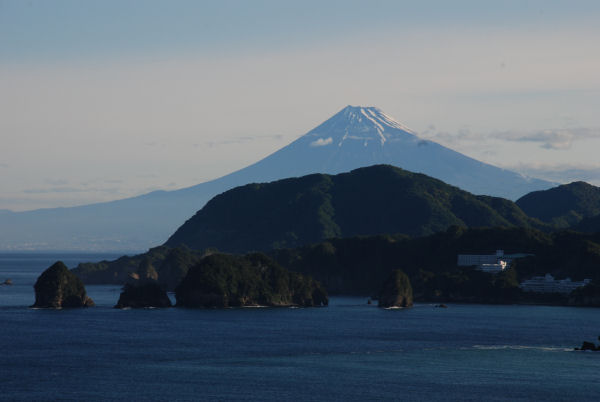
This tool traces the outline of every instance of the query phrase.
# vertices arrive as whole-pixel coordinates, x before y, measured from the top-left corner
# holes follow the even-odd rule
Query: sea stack
[[[383,284],[379,297],[378,306],[386,308],[395,307],[411,307],[413,304],[413,293],[409,278],[405,273],[400,270],[394,270]]]
[[[62,261],[58,261],[43,272],[37,280],[34,286],[35,292],[35,304],[31,307],[40,308],[66,308],[87,307],[94,306],[94,302],[86,295],[86,291],[82,281],[67,268]]]
[[[137,284],[125,284],[125,285],[115,308],[145,308],[156,307],[160,308],[173,306],[166,292],[157,281],[148,281]]]

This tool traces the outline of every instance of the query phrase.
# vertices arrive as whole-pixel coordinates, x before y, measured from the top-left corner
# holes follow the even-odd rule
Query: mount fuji
[[[292,143],[250,166],[214,180],[176,191],[158,191],[127,199],[69,208],[58,208],[0,214],[0,250],[83,250],[124,251],[143,250],[164,242],[181,224],[198,210],[212,197],[233,187],[253,182],[263,182],[315,173],[335,174],[375,164],[388,164],[431,176],[475,194],[494,195],[514,200],[530,192],[554,187],[554,183],[528,177],[478,161],[429,140],[425,140],[375,107],[347,106],[332,117]]]
[[[528,177],[481,162],[445,147],[435,142],[421,138],[414,132],[387,115],[375,107],[347,106],[338,113],[294,142],[255,164],[237,172],[232,175],[246,175],[246,182],[254,181],[259,177],[269,180],[315,173],[335,174],[375,164],[389,164],[411,171],[428,175],[472,193],[502,197],[514,200],[531,191],[553,187],[554,183]]]

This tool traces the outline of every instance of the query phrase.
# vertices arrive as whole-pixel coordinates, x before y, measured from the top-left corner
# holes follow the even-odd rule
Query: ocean
[[[208,400],[303,401],[313,400],[340,401],[398,400],[403,401],[596,401],[600,399],[600,352],[582,352],[572,350],[586,340],[598,342],[600,331],[600,310],[595,308],[576,308],[549,306],[448,304],[448,309],[436,308],[433,304],[419,303],[409,309],[385,310],[366,304],[366,298],[331,296],[329,308],[250,308],[215,310],[167,309],[120,310],[112,308],[119,298],[120,286],[87,286],[88,293],[97,304],[95,308],[66,310],[29,309],[34,300],[33,285],[38,275],[55,261],[61,259],[71,268],[79,262],[113,258],[117,255],[28,253],[24,254],[0,254],[0,283],[10,277],[14,286],[0,286],[0,400],[39,401],[185,401]]]

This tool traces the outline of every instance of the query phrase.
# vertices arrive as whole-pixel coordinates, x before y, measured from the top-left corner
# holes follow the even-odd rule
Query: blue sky
[[[598,51],[600,3],[595,1],[302,1],[0,1],[0,135],[3,145],[0,150],[0,208],[19,210],[42,207],[63,206],[127,197],[158,188],[173,189],[196,184],[246,166],[294,140],[348,104],[375,105],[422,135],[484,161],[565,182],[580,177],[600,185],[600,165],[595,151],[600,148],[600,55]]]

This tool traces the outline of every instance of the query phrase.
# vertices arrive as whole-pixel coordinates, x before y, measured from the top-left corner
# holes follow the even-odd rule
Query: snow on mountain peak
[[[336,115],[334,117],[341,114],[350,120],[356,118],[360,121],[361,118],[365,117],[383,131],[385,126],[402,130],[414,134],[409,128],[401,124],[391,117],[387,115],[380,109],[376,107],[353,106],[349,105]]]
[[[416,135],[413,131],[395,120],[376,107],[353,106],[349,105],[319,126],[309,132],[305,137],[308,140],[311,147],[320,147],[330,145],[336,145],[340,147],[347,141],[361,141],[364,147],[376,144],[383,146],[386,142],[404,138],[414,139]]]

